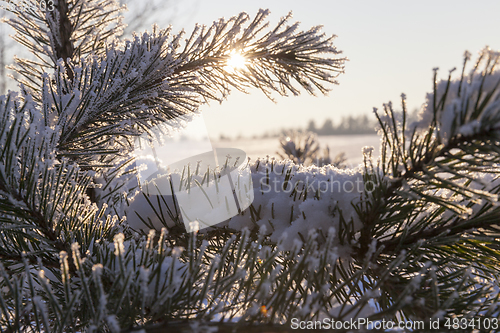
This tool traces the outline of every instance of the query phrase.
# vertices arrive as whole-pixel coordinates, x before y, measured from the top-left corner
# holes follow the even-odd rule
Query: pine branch
[[[496,174],[495,165],[500,159],[494,147],[498,144],[499,116],[498,92],[500,77],[493,69],[498,60],[498,55],[484,51],[486,63],[483,73],[465,86],[464,80],[451,82],[451,75],[448,80],[435,85],[434,93],[428,99],[433,100],[428,105],[424,119],[431,119],[430,127],[424,130],[418,130],[418,126],[427,125],[420,122],[408,131],[405,125],[405,103],[403,95],[403,117],[402,124],[397,124],[391,104],[385,105],[385,117],[377,116],[385,139],[382,148],[382,174],[387,180],[375,178],[383,189],[379,194],[378,203],[372,208],[373,212],[365,217],[365,226],[361,231],[361,253],[366,253],[375,225],[379,223],[380,216],[399,210],[401,205],[398,201],[403,194],[416,202],[425,202],[459,214],[463,220],[472,210],[468,203],[474,203],[481,199],[496,205],[498,194],[485,191],[481,178],[489,174]],[[394,249],[396,243],[409,245],[417,239],[412,233],[422,236],[429,235],[425,229],[427,225],[433,225],[434,232],[438,234],[451,226],[445,222],[438,228],[434,223],[414,224],[414,229],[406,225],[410,230],[408,242],[398,237],[380,243]],[[441,189],[446,189],[455,195],[459,194],[463,197],[462,204],[456,203],[448,196],[438,194]],[[407,149],[405,142],[408,133],[412,135]],[[457,119],[452,118],[450,111],[462,115]],[[488,227],[493,221],[485,222],[477,227]],[[478,122],[472,131],[468,128],[475,122]],[[470,165],[474,165],[474,173],[471,173]],[[479,61],[470,77],[479,66]],[[467,62],[467,57],[464,63],[464,69]],[[484,154],[489,154],[487,160]],[[470,186],[475,183],[480,186]],[[372,169],[373,174],[378,172]]]
[[[125,8],[119,6],[116,0],[93,0],[89,1],[69,0],[61,0],[51,9],[42,10],[37,3],[29,9],[15,6],[7,8],[16,16],[6,21],[16,32],[14,39],[22,45],[28,48],[38,60],[34,61],[16,58],[16,66],[8,68],[15,70],[21,75],[20,82],[33,92],[36,101],[39,97],[35,92],[40,91],[42,84],[42,73],[52,70],[57,67],[58,60],[62,58],[65,63],[69,60],[73,64],[93,54],[104,54],[107,43],[113,40],[123,32],[123,26],[120,14]],[[67,62],[66,67],[68,77],[72,80],[71,66]]]
[[[52,32],[53,40],[51,41],[54,46],[56,59],[63,59],[68,77],[69,81],[73,81],[74,74],[71,70],[68,61],[73,58],[74,48],[71,39],[73,32],[72,25],[69,18],[68,2],[64,0],[57,2],[56,10],[48,12],[50,19],[47,21]],[[59,23],[58,27],[54,26]]]
[[[208,29],[195,29],[182,51],[178,52],[181,35],[170,38],[170,30],[156,30],[126,43],[125,48],[111,47],[103,57],[94,56],[81,61],[79,65],[70,65],[69,70],[58,65],[53,79],[44,78],[40,101],[43,105],[47,124],[57,124],[63,130],[58,148],[60,155],[75,158],[87,168],[97,164],[111,165],[113,158],[123,156],[132,148],[128,137],[139,135],[151,127],[176,118],[178,122],[190,119],[190,114],[196,111],[200,103],[199,95],[205,99],[221,99],[216,95],[218,90],[224,97],[229,91],[229,87],[243,88],[248,85],[258,87],[268,96],[272,90],[284,95],[287,89],[297,95],[298,90],[291,85],[293,78],[311,94],[315,85],[322,93],[327,90],[319,81],[334,82],[334,73],[342,71],[343,58],[327,58],[339,53],[331,44],[333,38],[324,38],[316,27],[307,32],[295,32],[297,24],[285,28],[287,18],[282,19],[275,30],[261,37],[257,37],[262,30],[262,25],[267,12],[262,10],[250,25],[239,33],[248,17],[245,13],[226,22],[221,20]],[[232,51],[229,45],[248,46],[248,50],[244,55],[251,62],[248,66],[249,72],[232,73],[225,68]],[[123,151],[119,153],[116,149],[116,143],[120,144]],[[77,75],[72,79],[74,71]]]
[[[134,172],[130,155],[134,138],[159,126],[177,126],[197,112],[200,103],[224,99],[232,89],[258,88],[267,95],[325,92],[342,71],[345,60],[318,27],[299,32],[297,23],[288,25],[290,14],[269,30],[264,9],[251,19],[245,12],[228,20],[221,19],[208,27],[197,26],[184,43],[183,35],[157,29],[121,42],[115,39],[122,31],[116,1],[100,0],[61,2],[52,14],[29,9],[10,22],[17,32],[17,40],[37,54],[37,61],[17,61],[26,84],[19,99],[12,94],[0,97],[0,259],[7,267],[0,266],[0,329],[15,331],[118,330],[139,326],[147,328],[154,323],[192,319],[289,324],[292,317],[312,321],[327,316],[339,320],[364,317],[371,320],[428,318],[445,315],[460,317],[499,314],[498,268],[500,230],[498,226],[500,94],[499,54],[485,50],[469,76],[438,82],[435,73],[434,92],[428,96],[420,123],[408,126],[404,95],[402,120],[388,103],[379,119],[383,140],[379,165],[374,166],[370,156],[372,149],[365,147],[365,170],[340,170],[332,166],[304,168],[290,161],[260,160],[250,165],[255,197],[251,206],[217,228],[187,235],[179,227],[179,207],[162,197],[145,194],[126,204],[151,206],[151,215],[138,217],[149,227],[165,224],[160,233],[138,234],[111,212],[119,212],[132,191],[125,184]],[[210,169],[206,175],[178,175],[184,185],[209,183]],[[365,189],[333,192],[333,184],[337,181],[356,183],[362,180]],[[91,179],[100,175],[103,188],[95,197],[103,205],[92,204],[84,192],[99,185]],[[239,66],[230,66],[235,57],[241,60]],[[331,187],[332,193],[324,193],[322,186]]]
[[[27,210],[23,212],[23,217],[27,217],[34,222],[38,226],[37,230],[40,230],[47,239],[52,242],[55,248],[60,251],[68,249],[67,244],[64,244],[58,237],[52,228],[54,227],[51,222],[46,220],[42,214],[35,208],[30,206],[26,199],[19,193],[10,188],[7,188],[6,182],[4,184],[4,179],[0,179],[0,191],[4,194],[10,196],[19,203],[23,203]]]
[[[54,148],[59,134],[43,124],[40,110],[34,108],[30,101],[22,102],[12,93],[0,98],[0,140],[2,148],[0,152],[0,200],[2,228],[0,234],[1,241],[4,246],[4,252],[19,256],[24,250],[30,256],[38,254],[49,268],[54,265],[54,258],[61,250],[71,254],[68,239],[75,239],[84,245],[102,237],[110,230],[110,222],[102,223],[96,207],[91,206],[87,199],[83,194],[90,182],[90,177],[66,161],[55,161]],[[73,273],[75,269],[71,263],[70,268]],[[13,243],[17,246],[8,245]]]
[[[187,44],[181,54],[184,63],[174,73],[197,71],[204,85],[208,87],[218,87],[223,97],[228,93],[230,86],[243,91],[245,87],[255,87],[262,90],[270,98],[273,90],[284,96],[288,91],[296,95],[300,93],[292,84],[292,79],[299,83],[308,93],[314,93],[314,87],[324,94],[327,90],[320,81],[336,83],[334,79],[338,74],[343,72],[343,64],[346,58],[328,58],[328,56],[335,56],[340,53],[332,44],[334,36],[329,38],[320,33],[320,27],[315,27],[305,32],[297,32],[298,23],[288,26],[286,25],[292,14],[282,18],[274,29],[263,35],[264,30],[269,24],[264,21],[269,14],[268,10],[260,10],[252,22],[243,28],[243,24],[249,20],[248,14],[243,13],[226,21],[222,19],[215,23],[210,27],[197,27],[187,40]],[[239,70],[229,70],[224,66],[234,53],[238,54],[247,63]],[[207,98],[215,98],[214,90]],[[230,80],[224,79],[229,76]]]
[[[494,70],[499,55],[486,49],[467,80],[451,81],[451,74],[448,79],[434,85],[434,92],[427,97],[428,101],[419,122],[408,127],[406,120],[405,95],[402,96],[402,117],[397,117],[391,103],[384,105],[384,116],[377,115],[383,140],[379,164],[375,167],[369,156],[365,156],[365,180],[376,184],[373,191],[364,193],[369,200],[353,204],[363,224],[355,233],[343,233],[344,241],[354,245],[354,263],[363,262],[367,256],[373,256],[372,262],[376,264],[366,275],[375,281],[385,281],[379,302],[383,316],[395,310],[405,316],[429,317],[441,309],[452,315],[479,314],[488,308],[480,306],[482,300],[494,303],[496,298],[488,295],[499,271],[498,262],[500,255],[496,241],[500,237],[498,199],[499,188],[497,166],[500,161],[497,147],[499,140],[500,105],[499,100],[500,74]],[[398,254],[403,254],[406,263],[386,277],[377,269],[393,263]],[[404,290],[413,285],[416,289],[408,294],[414,299],[415,293],[426,300],[421,307],[404,303]],[[427,274],[432,263],[432,282],[422,284],[418,274]],[[470,275],[485,277],[485,285],[477,285]],[[434,299],[432,306],[427,303],[429,299]],[[478,73],[481,63],[484,69]],[[355,268],[348,274],[355,274]]]

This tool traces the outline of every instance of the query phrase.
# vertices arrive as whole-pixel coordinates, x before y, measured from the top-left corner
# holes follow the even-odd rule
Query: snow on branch
[[[339,249],[339,254],[345,258],[350,258],[353,246],[357,243],[353,235],[360,230],[362,224],[352,206],[367,198],[366,194],[374,190],[373,184],[364,182],[361,168],[355,169],[339,169],[332,165],[303,167],[290,160],[278,161],[270,158],[254,161],[250,166],[254,197],[253,203],[248,209],[226,221],[215,226],[215,230],[225,227],[239,232],[245,228],[268,235],[270,240],[276,243],[281,240],[282,249],[289,250],[307,240],[312,229],[319,233],[319,242],[323,243],[328,233],[335,234],[333,242]],[[127,221],[135,230],[153,228],[158,230],[162,227],[172,228],[177,222],[164,214],[155,216],[155,212],[176,211],[175,203],[167,196],[160,201],[155,195],[145,194],[133,198],[127,210]],[[196,182],[203,184],[208,174],[185,175],[180,173],[174,176],[180,178],[180,183],[191,182],[194,187]],[[243,173],[240,177],[249,177]]]

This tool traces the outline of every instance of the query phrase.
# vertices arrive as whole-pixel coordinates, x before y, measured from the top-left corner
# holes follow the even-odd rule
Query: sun
[[[233,50],[231,52],[226,64],[225,69],[231,71],[233,71],[237,69],[245,69],[247,64],[247,60],[239,51]]]

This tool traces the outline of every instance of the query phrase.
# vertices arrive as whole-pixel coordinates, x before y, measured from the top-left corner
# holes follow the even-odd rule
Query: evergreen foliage
[[[380,160],[371,159],[372,148],[364,148],[365,165],[353,170],[341,170],[333,166],[299,166],[292,161],[260,160],[250,163],[256,199],[249,209],[216,227],[189,234],[182,229],[177,208],[163,197],[140,193],[130,180],[134,175],[132,152],[134,138],[169,120],[189,121],[202,102],[223,100],[232,89],[258,88],[266,94],[298,94],[301,88],[310,93],[328,91],[324,83],[333,83],[343,68],[344,59],[318,27],[299,32],[297,24],[288,25],[289,15],[271,29],[264,22],[268,11],[260,10],[252,20],[245,14],[214,22],[210,27],[197,26],[191,34],[172,35],[171,29],[158,29],[121,41],[121,8],[113,0],[59,0],[54,11],[12,11],[18,17],[8,22],[17,32],[16,39],[39,57],[36,62],[17,59],[17,69],[21,76],[20,91],[0,97],[0,328],[6,331],[121,331],[185,321],[196,322],[221,321],[290,324],[292,318],[315,320],[327,317],[342,321],[352,318],[429,320],[433,318],[499,317],[499,179],[500,87],[499,54],[485,49],[470,73],[466,74],[467,54],[460,79],[436,80],[418,123],[408,124],[404,95],[401,116],[396,115],[390,102],[377,116],[382,140]],[[359,181],[364,185],[360,191],[325,192],[336,182]],[[143,230],[128,223],[142,199],[151,213],[142,217]],[[248,61],[243,69],[227,69],[227,61],[237,51]],[[192,180],[189,172],[181,174],[186,185]],[[278,184],[277,190],[266,191],[270,184]]]

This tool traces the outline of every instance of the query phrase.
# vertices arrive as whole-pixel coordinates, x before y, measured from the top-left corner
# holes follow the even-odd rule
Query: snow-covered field
[[[321,148],[326,148],[327,145],[330,149],[330,153],[332,157],[341,152],[345,153],[348,160],[348,164],[356,165],[363,162],[362,151],[362,147],[367,146],[374,146],[374,156],[376,159],[379,155],[380,136],[374,134],[372,135],[345,135],[323,136],[319,136],[318,139]],[[225,141],[212,141],[212,145],[216,148],[220,148],[224,147],[231,148],[238,148],[244,150],[247,154],[253,160],[259,157],[266,157],[266,155],[277,156],[276,152],[280,150],[280,146],[278,138],[268,138],[266,139],[244,139]]]

